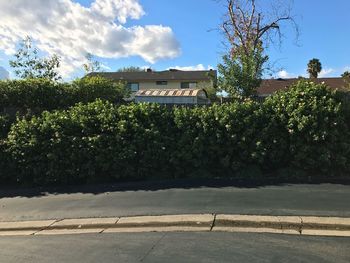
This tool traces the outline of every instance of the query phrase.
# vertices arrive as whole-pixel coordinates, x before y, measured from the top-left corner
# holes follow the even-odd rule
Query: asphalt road
[[[42,190],[21,191],[0,191],[0,221],[32,220],[70,218],[145,215],[214,213],[238,214],[277,215],[305,215],[350,217],[350,186],[332,184],[310,185],[255,186],[243,187],[227,186],[227,184],[177,185],[171,185],[151,183],[138,183],[140,184],[117,185],[108,187],[69,189],[51,189],[49,194]]]
[[[338,238],[264,234],[231,233],[136,233],[132,234],[113,234],[85,235],[14,237],[0,238],[0,262],[14,263],[69,262],[75,263],[116,262],[227,262],[314,262],[320,263],[327,262],[350,263],[350,238]]]

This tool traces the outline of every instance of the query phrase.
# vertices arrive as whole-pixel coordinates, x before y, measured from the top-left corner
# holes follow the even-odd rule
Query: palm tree
[[[319,59],[313,58],[313,59],[309,61],[307,70],[309,74],[310,78],[317,78],[319,73],[321,72],[322,68],[321,61],[320,63]]]

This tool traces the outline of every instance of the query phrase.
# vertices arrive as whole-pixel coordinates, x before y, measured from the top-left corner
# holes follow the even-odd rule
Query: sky
[[[225,10],[222,2],[215,0],[30,0],[0,0],[0,78],[15,77],[8,64],[20,42],[25,36],[30,36],[43,55],[58,54],[62,60],[60,72],[66,80],[83,76],[82,64],[86,62],[85,55],[90,52],[101,62],[105,71],[113,71],[126,66],[150,67],[156,70],[165,70],[169,68],[176,68],[186,70],[202,70],[216,68],[226,50],[222,43],[223,35],[217,30]],[[284,36],[281,46],[273,45],[267,51],[273,71],[263,77],[279,77],[286,78],[306,75],[306,65],[311,58],[319,58],[324,68],[319,77],[337,77],[346,70],[350,70],[350,17],[348,13],[350,6],[350,0],[294,0],[292,13],[299,27],[299,36],[297,40],[293,27],[285,25],[280,26]],[[257,0],[259,7],[267,12],[272,11],[266,0]],[[282,2],[290,2],[287,0],[278,0]]]

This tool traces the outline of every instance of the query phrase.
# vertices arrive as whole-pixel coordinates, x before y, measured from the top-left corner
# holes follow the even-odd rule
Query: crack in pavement
[[[105,233],[103,232],[111,227],[108,227],[103,229],[97,234],[100,234]],[[118,223],[121,218],[122,217],[118,217],[115,223],[113,224],[116,225]]]
[[[145,255],[138,261],[143,262],[145,259],[154,249],[162,240],[167,234],[168,233],[164,233],[159,239],[159,240],[155,242],[155,243],[145,254]]]
[[[213,214],[214,217],[210,228],[209,232],[213,232],[212,231],[215,225],[216,218],[216,214]]]
[[[299,233],[302,234],[303,224],[303,218],[301,216],[297,216],[300,218],[301,222],[299,230]]]
[[[47,226],[39,230],[38,230],[31,234],[31,235],[35,235],[40,232],[50,228],[50,227],[56,223],[57,223],[64,220],[65,219],[56,219],[54,222]]]

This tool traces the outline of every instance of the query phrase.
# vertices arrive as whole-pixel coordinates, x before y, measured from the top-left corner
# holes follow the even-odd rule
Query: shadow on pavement
[[[270,180],[264,180],[258,181],[254,180],[222,179],[173,179],[171,180],[156,180],[132,182],[127,182],[104,184],[74,185],[51,187],[38,187],[34,188],[14,187],[8,187],[4,186],[0,187],[0,198],[21,197],[38,197],[48,195],[81,193],[88,194],[99,194],[109,192],[140,191],[154,191],[172,189],[191,189],[207,187],[212,188],[237,187],[240,188],[256,188],[268,186],[280,186],[290,184],[321,184],[328,183],[333,184],[350,185],[350,179],[333,179],[314,181],[309,180],[301,181],[300,180],[296,181],[286,180],[282,181]]]

